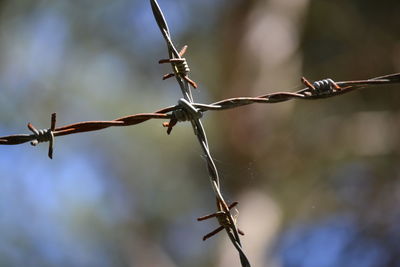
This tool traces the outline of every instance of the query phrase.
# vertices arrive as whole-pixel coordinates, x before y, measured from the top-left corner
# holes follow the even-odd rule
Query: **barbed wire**
[[[220,181],[218,172],[210,151],[208,142],[204,128],[201,121],[201,111],[194,106],[190,86],[197,87],[196,83],[192,82],[188,77],[188,71],[190,70],[185,59],[181,57],[187,49],[184,47],[179,54],[173,45],[167,23],[161,10],[156,0],[150,0],[151,5],[154,16],[164,38],[167,44],[170,60],[174,75],[176,78],[181,88],[184,98],[179,100],[178,104],[182,110],[186,114],[185,118],[189,119],[192,125],[195,134],[203,151],[206,160],[208,173],[211,185],[215,195],[216,199],[218,217],[218,221],[225,230],[239,254],[242,266],[246,267],[250,267],[250,263],[246,255],[243,251],[236,222],[231,213],[229,207],[224,199],[220,189]],[[173,127],[179,119],[176,112],[173,113],[173,117],[168,124],[164,125],[168,127],[168,133],[170,133]]]
[[[169,120],[169,122],[164,122],[162,126],[167,127],[167,133],[170,134],[174,126],[180,121],[190,121],[206,160],[209,179],[216,198],[217,211],[211,214],[197,218],[201,221],[212,218],[216,218],[220,226],[202,238],[206,240],[224,229],[239,254],[241,265],[245,267],[249,267],[250,263],[242,247],[239,235],[245,235],[237,226],[237,218],[231,214],[231,210],[239,203],[233,202],[229,206],[222,195],[219,174],[209,148],[208,141],[201,119],[204,112],[226,110],[257,103],[269,104],[295,100],[315,100],[337,96],[356,90],[373,86],[400,83],[400,73],[393,74],[362,80],[342,81],[336,82],[329,78],[316,81],[312,83],[302,76],[301,81],[306,87],[294,92],[276,92],[254,97],[238,97],[221,100],[210,104],[195,103],[192,96],[191,87],[197,88],[197,84],[188,77],[190,69],[186,59],[182,57],[186,51],[187,45],[178,52],[173,43],[166,20],[156,0],[150,0],[151,7],[158,26],[167,44],[169,58],[160,60],[159,63],[170,63],[172,68],[173,72],[163,76],[163,80],[175,76],[184,98],[179,99],[177,105],[167,107],[151,113],[141,113],[118,118],[106,121],[85,121],[56,127],[56,113],[51,114],[51,128],[39,130],[30,123],[27,125],[32,134],[18,134],[0,137],[0,145],[16,145],[29,142],[33,145],[43,142],[49,142],[48,156],[52,159],[55,137],[79,133],[102,130],[111,127],[122,127],[136,125],[152,119],[160,119]]]
[[[364,80],[348,81],[342,81],[334,83],[341,89],[331,89],[328,91],[320,91],[307,87],[295,92],[277,92],[254,97],[238,97],[226,99],[209,104],[193,103],[190,105],[202,113],[209,111],[214,111],[231,109],[256,103],[270,104],[283,102],[291,100],[314,100],[336,96],[351,92],[355,90],[373,86],[400,83],[400,73],[397,73]],[[85,121],[54,128],[52,132],[55,137],[68,135],[78,133],[101,130],[110,127],[119,127],[136,125],[151,119],[165,119],[176,120],[176,122],[189,120],[189,118],[182,108],[182,104],[178,101],[177,105],[167,107],[152,113],[141,113],[127,116],[108,121]],[[0,137],[0,145],[16,145],[37,140],[37,134],[19,134]],[[315,84],[325,81],[321,80],[313,83]],[[168,127],[170,123],[164,123],[164,126]],[[48,140],[42,140],[41,142]]]

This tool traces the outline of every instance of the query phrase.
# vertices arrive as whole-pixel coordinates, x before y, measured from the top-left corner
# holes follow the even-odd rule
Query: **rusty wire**
[[[56,113],[52,114],[50,128],[42,130],[37,129],[29,122],[28,127],[33,134],[19,134],[0,137],[0,145],[15,145],[29,142],[33,145],[43,142],[49,142],[48,156],[52,158],[55,137],[91,131],[96,131],[111,127],[121,127],[139,124],[151,119],[159,119],[170,120],[162,124],[167,128],[168,135],[179,121],[190,121],[204,154],[206,160],[208,173],[211,185],[216,197],[217,212],[198,218],[199,222],[211,218],[216,218],[220,226],[216,229],[203,237],[204,241],[222,230],[226,230],[229,237],[239,254],[242,267],[251,265],[242,247],[239,234],[243,235],[242,231],[237,228],[236,217],[231,214],[230,210],[237,205],[237,201],[228,205],[223,197],[220,186],[219,174],[210,151],[206,134],[201,119],[204,112],[211,111],[226,110],[256,103],[272,104],[292,100],[314,100],[341,95],[356,90],[372,86],[400,83],[400,73],[392,74],[364,80],[342,81],[336,82],[331,79],[324,79],[312,83],[303,77],[301,81],[306,87],[294,92],[277,92],[254,97],[238,97],[226,99],[209,104],[195,103],[191,92],[191,86],[196,88],[197,84],[189,78],[188,74],[190,70],[186,60],[182,57],[186,50],[186,45],[179,53],[173,44],[165,18],[156,0],[150,0],[151,7],[156,21],[167,44],[169,59],[163,59],[158,63],[171,63],[173,73],[164,75],[164,79],[175,76],[183,95],[177,105],[164,108],[152,113],[141,113],[127,116],[107,121],[85,121],[62,126],[56,128]]]
[[[397,73],[364,80],[346,81],[335,82],[340,86],[340,90],[334,90],[322,92],[316,91],[308,87],[302,89],[295,92],[277,92],[254,97],[238,97],[221,100],[210,104],[192,103],[191,106],[203,113],[207,111],[214,111],[231,109],[256,103],[260,103],[269,104],[283,102],[291,100],[314,100],[341,95],[356,90],[373,86],[400,83],[400,73]],[[178,101],[177,105],[167,107],[152,113],[141,113],[127,116],[108,121],[85,121],[71,124],[60,127],[55,127],[52,131],[54,137],[63,136],[78,133],[101,130],[109,127],[124,126],[129,126],[139,124],[151,119],[167,119],[179,121],[184,121],[188,120],[187,114],[183,111],[182,104]],[[0,145],[15,145],[33,141],[37,139],[36,134],[18,134],[0,137]],[[168,123],[163,124],[168,127]]]

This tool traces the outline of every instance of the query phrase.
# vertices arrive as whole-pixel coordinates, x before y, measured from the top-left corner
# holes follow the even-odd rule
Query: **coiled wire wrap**
[[[43,129],[39,130],[35,129],[32,131],[34,134],[36,139],[32,141],[31,140],[31,145],[35,146],[40,143],[45,142],[49,142],[54,138],[53,131],[52,133],[51,129]]]
[[[30,143],[33,147],[40,143],[45,142],[49,142],[49,146],[48,155],[51,160],[53,156],[53,150],[55,139],[54,130],[55,132],[56,117],[56,113],[51,114],[51,127],[48,129],[43,129],[39,130],[34,127],[31,123],[28,123],[27,127],[33,132],[33,138]]]
[[[329,92],[336,88],[335,83],[332,79],[328,78],[326,79],[325,79],[313,82],[312,84],[317,91],[320,92]]]
[[[188,74],[190,71],[190,69],[187,62],[185,58],[181,58],[179,59],[175,59],[172,61],[175,67],[176,67],[177,73],[184,76]]]

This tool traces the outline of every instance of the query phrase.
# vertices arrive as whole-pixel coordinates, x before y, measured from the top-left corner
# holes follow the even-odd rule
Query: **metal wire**
[[[186,101],[180,101],[179,106],[188,114],[190,114],[190,119],[195,133],[205,156],[209,176],[212,187],[216,196],[218,211],[222,211],[226,218],[231,223],[228,225],[222,225],[225,229],[239,253],[242,266],[250,266],[250,263],[242,249],[237,227],[236,222],[230,213],[229,209],[220,191],[220,183],[218,171],[211,155],[205,131],[201,121],[198,110],[193,105],[193,98],[189,87],[190,82],[186,79],[182,79],[182,75],[179,75],[177,68],[173,68],[174,72],[179,84],[180,84],[183,95]],[[170,58],[180,58],[180,54],[175,49],[171,39],[167,23],[161,10],[156,0],[150,0],[151,5],[155,19],[167,43]],[[170,131],[172,128],[169,128],[169,133]]]
[[[56,128],[52,131],[54,136],[55,137],[79,133],[92,131],[96,131],[110,127],[123,126],[128,126],[138,124],[146,121],[152,119],[167,119],[171,118],[171,114],[164,114],[170,112],[176,109],[176,107],[171,107],[152,113],[146,113],[131,115],[124,117],[118,118],[114,120],[108,121],[88,121],[80,122],[63,126]],[[0,145],[15,145],[33,141],[37,140],[37,136],[34,132],[34,134],[19,134],[0,137]]]
[[[296,99],[301,100],[316,100],[324,98],[332,97],[351,92],[352,91],[373,86],[400,83],[400,73],[397,73],[364,80],[346,81],[335,82],[337,85],[342,86],[340,90],[325,92],[314,91],[310,88],[304,88],[295,92],[279,92],[267,94],[255,97],[238,97],[221,100],[210,104],[195,103],[191,102],[191,106],[201,112],[223,110],[231,109],[256,103],[260,103],[269,104],[283,102]],[[184,121],[188,119],[182,110],[182,100],[178,105],[172,106],[150,113],[144,113],[131,115],[108,121],[88,121],[80,122],[56,128],[52,131],[55,137],[84,132],[95,131],[115,126],[129,126],[141,123],[151,119],[171,119],[175,117],[179,118],[178,121]],[[18,134],[8,136],[0,137],[0,145],[15,145],[33,141],[37,139],[36,134]]]
[[[169,29],[163,14],[157,2],[150,0],[152,11],[158,26],[167,44],[169,56],[170,59],[175,59],[173,58],[181,59],[181,57],[171,40]],[[174,66],[172,66],[173,71],[175,75],[177,81],[181,89],[183,95],[186,100],[193,101],[193,99],[189,84],[187,81],[185,81]]]
[[[224,110],[235,108],[256,103],[260,103],[269,104],[283,102],[296,99],[301,100],[316,100],[341,95],[355,90],[373,86],[400,83],[400,73],[397,73],[365,80],[345,81],[335,82],[342,87],[340,91],[332,91],[328,93],[323,93],[313,92],[311,88],[306,88],[293,92],[279,92],[267,94],[255,97],[238,97],[221,100],[210,104],[194,103],[190,104],[200,112]],[[53,131],[55,137],[79,133],[99,130],[115,126],[129,126],[139,124],[151,119],[169,119],[173,118],[177,111],[183,111],[181,106],[178,102],[178,105],[172,106],[150,113],[142,113],[127,116],[108,121],[84,121],[55,128]],[[33,141],[37,138],[35,134],[18,134],[0,137],[0,145],[15,145]]]
[[[239,234],[244,234],[237,228],[236,219],[230,212],[231,208],[237,205],[237,201],[228,206],[222,195],[219,174],[211,154],[207,138],[201,119],[204,112],[211,111],[226,110],[256,103],[270,104],[293,100],[316,100],[341,95],[356,90],[372,86],[400,83],[400,73],[392,74],[364,80],[345,81],[335,82],[331,79],[325,79],[311,83],[304,76],[301,80],[306,87],[295,92],[277,92],[254,97],[238,97],[221,100],[210,104],[194,103],[190,86],[197,87],[195,83],[188,78],[189,67],[186,60],[182,56],[186,48],[178,52],[173,44],[165,18],[156,0],[150,0],[151,7],[156,21],[167,44],[169,59],[161,60],[172,65],[173,73],[180,87],[183,97],[179,100],[177,105],[164,108],[152,113],[143,113],[131,115],[107,121],[85,121],[62,126],[56,128],[56,113],[52,114],[50,129],[39,130],[29,123],[28,127],[33,134],[19,134],[0,137],[0,145],[15,145],[29,142],[33,145],[43,142],[49,142],[49,149],[48,156],[52,158],[55,137],[91,131],[96,131],[111,127],[124,127],[139,124],[151,119],[159,119],[170,120],[162,124],[167,128],[167,133],[170,134],[174,126],[181,121],[190,121],[203,152],[206,161],[209,179],[216,198],[217,212],[198,218],[202,220],[215,217],[221,226],[204,236],[204,240],[225,229],[232,243],[238,252],[242,266],[249,267],[250,263],[242,247]]]
[[[250,263],[242,249],[237,227],[236,222],[230,213],[229,208],[224,199],[220,190],[220,182],[218,172],[210,151],[205,131],[200,118],[198,110],[193,105],[193,99],[190,91],[189,82],[187,79],[178,79],[184,96],[187,101],[183,101],[181,100],[179,104],[183,110],[190,115],[190,119],[195,133],[205,156],[209,176],[212,187],[216,196],[217,206],[218,211],[222,212],[229,224],[222,225],[228,234],[232,242],[238,251],[239,253],[242,266],[250,267]],[[175,58],[170,55],[180,58],[179,54],[177,55],[170,37],[167,23],[161,10],[156,0],[150,0],[153,12],[158,25],[165,38],[169,52],[170,58]],[[173,68],[177,78],[180,77],[177,72],[177,68]]]

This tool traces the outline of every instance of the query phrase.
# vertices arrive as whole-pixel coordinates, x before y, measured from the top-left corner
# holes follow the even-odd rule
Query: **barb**
[[[212,218],[217,218],[218,221],[220,225],[221,226],[209,233],[203,237],[203,241],[204,241],[218,233],[224,229],[224,228],[229,230],[232,226],[229,220],[229,214],[228,214],[224,211],[222,207],[223,203],[219,203],[217,199],[217,205],[220,209],[216,212],[197,218],[198,221],[203,221]],[[234,202],[227,207],[229,211],[236,206],[237,206],[238,202]],[[242,232],[239,228],[238,230],[239,234],[244,235],[243,230]],[[236,220],[236,215],[234,218],[235,222]]]
[[[51,127],[48,129],[42,130],[38,130],[30,123],[28,123],[27,127],[32,131],[35,138],[31,143],[32,146],[36,146],[38,143],[45,142],[49,142],[49,145],[48,156],[51,160],[53,156],[53,149],[55,137],[54,139],[54,133],[56,122],[56,113],[53,113],[51,117]]]
[[[152,11],[158,26],[167,44],[168,51],[169,55],[169,59],[162,60],[158,63],[171,63],[173,71],[173,76],[175,76],[177,81],[180,86],[183,95],[186,100],[193,102],[192,93],[189,84],[196,88],[197,88],[197,84],[188,78],[188,73],[190,69],[185,59],[181,57],[186,51],[186,47],[185,45],[179,53],[174,45],[172,41],[167,23],[163,14],[156,0],[150,0]],[[163,79],[169,78],[171,74],[168,74],[163,77]]]
[[[163,76],[163,80],[170,78],[174,76],[180,77],[190,84],[192,87],[197,88],[197,84],[187,76],[190,71],[190,69],[187,62],[185,58],[181,58],[185,53],[187,49],[187,45],[185,45],[181,50],[179,53],[179,58],[163,59],[159,60],[159,64],[167,63],[171,64],[174,70],[174,72],[173,73],[169,73]]]

